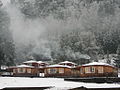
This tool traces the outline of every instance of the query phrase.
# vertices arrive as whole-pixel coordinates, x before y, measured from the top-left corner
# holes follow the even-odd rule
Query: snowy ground
[[[83,86],[89,88],[107,88],[105,87],[109,88],[116,87],[120,87],[120,84],[108,84],[106,83],[102,84],[88,83],[76,82],[64,81],[64,79],[58,78],[31,78],[15,77],[0,77],[0,89],[7,87],[42,87],[47,86],[51,86],[55,87],[48,90],[57,90],[55,89],[60,90],[64,90],[72,88],[80,87]]]

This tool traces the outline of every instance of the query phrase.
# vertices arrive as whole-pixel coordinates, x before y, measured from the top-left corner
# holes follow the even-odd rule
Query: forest
[[[32,56],[37,60],[48,60],[63,61],[67,60],[71,61],[78,60],[80,59],[82,55],[88,55],[91,57],[90,61],[99,61],[97,60],[101,58],[103,59],[105,55],[110,54],[117,54],[117,58],[115,62],[119,67],[120,65],[120,1],[118,0],[11,0],[6,6],[0,5],[0,65],[6,65],[8,66],[16,64],[27,60]]]

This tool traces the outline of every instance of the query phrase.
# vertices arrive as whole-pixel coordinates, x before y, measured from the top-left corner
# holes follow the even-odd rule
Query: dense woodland
[[[96,61],[100,58],[104,58],[104,55],[109,54],[117,54],[117,58],[115,62],[119,68],[120,58],[120,1],[118,0],[11,0],[11,4],[10,2],[6,7],[0,7],[0,64],[3,65],[10,65],[15,63],[24,61],[29,59],[30,56],[32,56],[37,60],[54,60],[59,61],[72,60],[79,60],[81,55],[86,54],[90,56],[91,57],[91,61]]]

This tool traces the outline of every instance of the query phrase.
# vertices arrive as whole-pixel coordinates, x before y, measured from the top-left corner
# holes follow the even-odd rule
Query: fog
[[[55,14],[58,14],[59,17],[59,11],[55,11],[57,12],[54,14],[49,14],[48,16],[44,17],[37,17],[37,16],[34,18],[27,17],[26,18],[25,13],[21,12],[23,10],[20,10],[19,5],[10,3],[5,6],[6,10],[10,18],[10,30],[12,33],[15,45],[16,53],[18,57],[18,59],[22,59],[26,60],[26,57],[36,54],[41,57],[48,57],[46,58],[53,59],[52,54],[54,51],[54,54],[58,55],[62,54],[64,57],[64,53],[70,59],[78,59],[81,54],[87,54],[85,50],[88,49],[98,47],[97,45],[96,47],[97,40],[95,39],[96,37],[94,34],[94,32],[99,32],[101,29],[110,28],[106,26],[102,26],[106,24],[100,21],[105,22],[105,19],[98,15],[99,8],[101,4],[96,2],[91,3],[90,6],[84,6],[84,1],[80,3],[79,3],[79,7],[78,9],[76,5],[74,6],[75,3],[78,3],[77,1],[70,1],[70,2],[66,0],[66,8],[62,8],[61,11],[62,12],[64,13],[62,19],[55,18]],[[39,11],[35,10],[37,11],[34,11],[35,8],[33,4],[34,4],[34,0],[32,0],[31,8],[29,8],[29,12],[35,13]],[[63,47],[59,46],[62,45],[63,45]],[[61,50],[61,49],[63,49],[62,53]],[[52,5],[48,7],[52,7]],[[46,11],[48,10],[46,9],[45,9]],[[64,40],[65,38],[66,40],[66,41]],[[53,4],[54,6],[54,1]],[[61,42],[62,40],[62,44]]]

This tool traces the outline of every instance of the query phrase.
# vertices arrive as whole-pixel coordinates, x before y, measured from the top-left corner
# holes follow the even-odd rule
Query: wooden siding
[[[70,77],[71,75],[71,69],[69,68],[55,67],[54,68],[52,67],[48,68],[46,68],[45,71],[45,76],[48,77]],[[61,74],[60,69],[64,70],[63,74],[62,72]],[[49,72],[49,70],[52,70],[53,69],[53,72]],[[57,71],[54,72],[55,69]]]
[[[81,66],[76,68],[76,70],[77,70],[79,71],[75,73],[75,71],[73,76],[78,76],[77,74],[79,73],[79,77],[114,77],[115,76],[116,77],[118,75],[117,70],[117,68],[110,66],[101,66],[98,65],[94,66]],[[100,72],[100,68],[104,70],[101,70],[101,72]],[[92,69],[93,68],[95,69]],[[90,70],[87,70],[88,69]],[[93,71],[92,72],[92,70],[93,70]]]
[[[23,68],[14,68],[13,71],[13,76],[38,76],[39,72],[40,71],[36,68],[27,68],[23,67],[25,68],[21,67]],[[19,69],[24,69],[26,71],[22,72],[18,72]],[[27,71],[30,70],[30,72]]]

